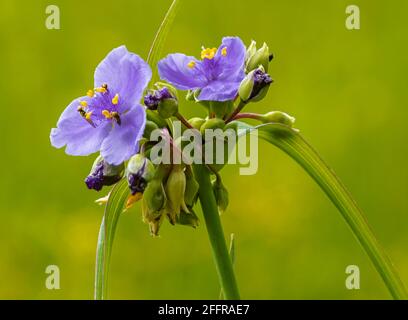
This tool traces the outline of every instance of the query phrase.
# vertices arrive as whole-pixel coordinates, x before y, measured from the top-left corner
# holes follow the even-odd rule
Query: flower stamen
[[[214,57],[217,51],[217,48],[213,47],[215,48],[206,48],[201,51],[201,59],[205,59],[212,60]]]
[[[113,105],[117,105],[119,101],[119,94],[116,94],[112,99],[112,103]]]
[[[194,61],[190,61],[187,65],[190,69],[194,68],[196,64],[196,62]]]
[[[224,47],[221,51],[221,55],[225,57],[227,56],[227,47]]]
[[[94,96],[94,91],[90,89],[90,90],[87,91],[87,96],[91,98]]]
[[[114,111],[111,112],[105,109],[101,112],[103,116],[105,116],[106,119],[113,119],[118,123],[116,124],[121,125],[121,120],[120,116],[118,112]]]
[[[106,93],[108,90],[108,85],[106,84],[104,84],[100,87],[95,88],[95,91],[101,93]]]

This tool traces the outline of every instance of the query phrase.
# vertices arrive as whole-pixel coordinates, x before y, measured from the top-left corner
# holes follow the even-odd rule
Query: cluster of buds
[[[151,234],[157,236],[161,225],[166,217],[172,225],[177,224],[188,225],[194,227],[198,226],[198,219],[192,208],[197,200],[198,184],[193,175],[190,167],[182,165],[170,165],[160,164],[156,168],[148,158],[138,154],[131,158],[128,164],[127,173],[128,184],[132,194],[130,198],[135,197],[136,201],[142,198],[142,212],[144,222],[149,223]]]
[[[230,99],[225,100],[223,91],[220,97],[210,101],[200,98],[205,91],[207,95],[210,89],[200,87],[189,90],[186,99],[192,101],[199,102],[207,108],[209,114],[205,119],[196,117],[186,120],[179,112],[179,104],[177,91],[172,85],[161,82],[156,83],[153,88],[147,91],[144,97],[144,103],[146,107],[146,121],[143,137],[141,141],[142,149],[139,153],[131,157],[127,162],[117,166],[109,165],[101,156],[96,159],[89,176],[85,180],[87,187],[99,191],[102,187],[114,184],[125,176],[130,192],[126,208],[130,208],[136,202],[141,200],[143,220],[148,224],[152,235],[157,236],[163,221],[167,219],[172,225],[178,224],[194,227],[198,226],[199,221],[193,209],[198,199],[199,186],[194,176],[191,166],[183,163],[155,164],[150,159],[152,148],[156,142],[150,139],[152,131],[159,129],[169,141],[173,143],[179,141],[172,136],[171,117],[175,117],[181,120],[186,128],[195,129],[202,135],[202,153],[207,155],[210,148],[216,149],[217,142],[216,137],[207,138],[213,140],[211,145],[206,137],[207,130],[218,130],[224,134],[232,131],[236,133],[238,115],[246,104],[262,100],[266,95],[273,80],[268,73],[270,62],[273,58],[266,43],[257,49],[256,41],[252,41],[245,54],[245,76],[242,80],[242,69],[238,92]],[[228,191],[222,182],[219,172],[224,166],[228,159],[228,146],[224,146],[224,162],[216,162],[214,157],[209,168],[215,176],[212,186],[214,197],[220,213],[224,212],[227,208],[229,201]],[[263,115],[259,114],[242,114],[240,118],[250,115],[252,119],[256,119],[265,123],[279,123],[292,127],[295,119],[283,112],[275,111]],[[228,48],[224,48],[221,52],[222,57],[228,56]],[[192,69],[196,66],[192,62],[188,67]],[[210,154],[218,156],[215,151]]]
[[[246,56],[245,67],[247,75],[243,80],[239,88],[239,96],[243,102],[256,102],[262,100],[266,95],[270,85],[273,81],[268,72],[270,62],[273,58],[266,43],[259,49],[257,49],[256,42],[252,41],[246,52]]]

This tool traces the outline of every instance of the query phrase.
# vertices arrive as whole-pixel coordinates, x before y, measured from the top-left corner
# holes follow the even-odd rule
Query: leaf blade
[[[390,259],[375,236],[362,211],[358,206],[350,193],[334,172],[325,162],[309,143],[295,130],[282,124],[274,123],[264,124],[254,127],[240,121],[239,125],[244,131],[243,135],[256,131],[261,138],[274,145],[286,153],[299,164],[320,187],[339,211],[368,256],[390,292],[394,299],[408,299],[408,294],[406,289]]]
[[[127,199],[130,193],[127,185],[127,181],[123,179],[117,184],[113,188],[109,196],[108,202],[105,209],[104,215],[102,220],[98,237],[95,272],[95,287],[94,298],[97,300],[106,299],[107,295],[107,285],[110,260],[116,229],[120,215],[125,208]]]
[[[157,65],[161,57],[164,45],[165,40],[168,34],[173,23],[178,9],[181,2],[181,0],[173,0],[173,1],[164,18],[156,34],[148,55],[147,62],[153,68],[151,83],[156,83],[159,79],[158,74]]]

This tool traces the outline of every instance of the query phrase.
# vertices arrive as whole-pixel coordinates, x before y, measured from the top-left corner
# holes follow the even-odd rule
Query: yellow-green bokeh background
[[[275,55],[270,72],[275,80],[266,100],[247,109],[263,113],[272,109],[286,111],[297,118],[297,127],[336,171],[365,211],[373,228],[399,270],[404,281],[408,284],[408,233],[407,106],[408,40],[407,1],[352,0],[312,1],[254,0],[250,1],[218,0],[197,1],[185,0],[166,43],[165,52],[199,53],[201,45],[216,46],[224,35],[239,35],[247,44],[251,40],[266,41]],[[90,299],[93,295],[95,245],[103,210],[93,203],[98,194],[86,190],[83,181],[94,158],[70,157],[50,146],[49,133],[67,104],[92,86],[94,68],[112,48],[124,44],[144,58],[170,0],[62,1],[41,1],[3,0],[0,5],[0,101],[1,106],[0,253],[0,299]],[[390,298],[383,283],[337,211],[311,179],[290,159],[275,148],[261,142],[259,173],[253,176],[238,176],[238,167],[223,170],[225,183],[230,189],[231,205],[222,218],[226,233],[236,233],[236,271],[242,297],[254,299],[364,299]],[[113,250],[109,292],[112,299],[212,299],[218,297],[219,288],[204,225],[196,230],[164,225],[159,239],[152,239],[137,207],[121,217]],[[361,8],[361,31],[350,31],[345,28],[345,7],[355,3]],[[45,7],[50,4],[58,5],[61,11],[61,30],[47,30],[44,25]],[[59,265],[61,272],[61,289],[53,292],[45,288],[45,267],[51,264]],[[348,291],[345,287],[345,267],[351,264],[359,265],[361,272],[361,290]],[[188,116],[204,113],[199,105],[184,104],[181,111]]]

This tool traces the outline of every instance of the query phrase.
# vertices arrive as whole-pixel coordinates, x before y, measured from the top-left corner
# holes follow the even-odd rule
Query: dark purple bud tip
[[[104,168],[103,163],[100,163],[95,169],[85,180],[86,186],[87,184],[88,189],[92,189],[98,191],[99,191],[103,188],[104,182],[103,170]]]
[[[151,110],[157,110],[159,103],[164,100],[174,98],[170,92],[168,88],[164,87],[162,89],[158,90],[150,91],[144,98],[144,103],[147,108]]]
[[[273,81],[269,74],[266,73],[259,69],[256,69],[253,75],[254,86],[251,94],[250,99],[255,97],[259,95],[262,89],[270,85]]]
[[[128,177],[128,184],[131,191],[132,195],[135,195],[137,193],[143,193],[147,185],[147,183],[145,179],[144,178],[137,174],[129,174]]]

